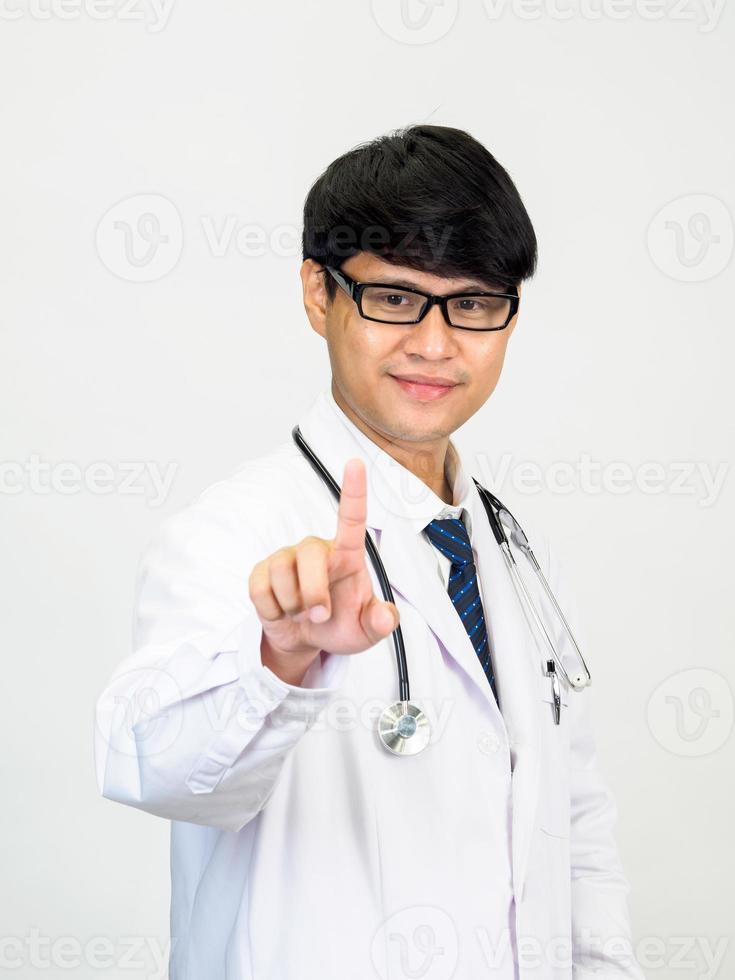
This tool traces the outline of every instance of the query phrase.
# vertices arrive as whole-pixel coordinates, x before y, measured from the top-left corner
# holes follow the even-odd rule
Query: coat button
[[[485,731],[480,733],[477,740],[478,747],[481,752],[488,755],[492,754],[498,751],[501,743],[499,738],[494,732]]]

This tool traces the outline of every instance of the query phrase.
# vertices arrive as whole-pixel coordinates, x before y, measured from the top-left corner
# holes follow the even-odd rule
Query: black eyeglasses
[[[460,329],[484,331],[503,330],[516,314],[519,304],[517,287],[507,287],[508,291],[462,292],[440,296],[388,283],[358,282],[334,267],[324,266],[341,287],[355,302],[362,318],[378,322],[397,324],[412,324],[420,322],[435,303],[440,306],[447,324]]]

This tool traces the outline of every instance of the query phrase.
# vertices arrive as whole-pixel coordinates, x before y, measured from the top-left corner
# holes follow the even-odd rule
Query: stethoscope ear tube
[[[572,631],[545,577],[522,529],[514,517],[500,501],[473,478],[487,514],[492,531],[499,546],[510,574],[540,634],[566,682],[575,690],[581,690],[591,683],[591,676]],[[517,539],[518,545],[526,555],[536,576],[540,581],[574,648],[583,670],[572,675],[568,673],[525,585],[510,547],[501,519],[502,515],[507,515],[511,528],[511,532]]]
[[[565,676],[576,690],[580,690],[591,684],[591,675],[574,635],[558,602],[545,577],[533,552],[529,547],[526,552],[533,569],[563,626],[568,637],[579,659],[584,674],[579,672],[570,676],[564,671]]]

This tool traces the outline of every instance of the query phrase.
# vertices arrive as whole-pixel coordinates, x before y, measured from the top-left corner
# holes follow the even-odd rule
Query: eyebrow
[[[381,280],[362,280],[368,285],[387,285],[410,289],[416,291],[426,293],[428,290],[423,289],[418,285],[407,280],[399,278],[397,279],[391,279],[389,283]],[[485,292],[489,291],[496,292],[505,292],[505,287],[482,284],[478,282],[472,281],[468,285],[456,290],[452,290],[452,293],[458,293]],[[444,295],[451,295],[450,292]]]

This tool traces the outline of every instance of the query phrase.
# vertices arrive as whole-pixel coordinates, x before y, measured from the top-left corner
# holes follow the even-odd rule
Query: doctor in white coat
[[[591,690],[562,689],[561,721],[555,722],[546,650],[515,591],[476,488],[450,435],[482,406],[495,388],[517,316],[519,285],[534,270],[535,239],[520,198],[504,170],[471,135],[447,127],[419,126],[362,146],[334,162],[310,191],[305,210],[304,304],[311,326],[327,343],[333,378],[298,420],[302,435],[343,489],[339,505],[289,436],[262,458],[252,459],[161,525],[139,569],[133,653],[119,664],[97,702],[95,736],[96,777],[102,795],[171,820],[171,979],[176,980],[481,980],[642,980],[632,952],[627,891],[614,837],[615,805],[597,763],[590,717]],[[399,694],[391,631],[401,622],[413,699],[430,719],[430,743],[415,756],[389,753],[376,735],[377,717]],[[465,572],[426,530],[462,521],[471,547],[472,631],[452,590],[452,579]],[[544,541],[528,529],[537,556],[575,632],[574,604]],[[385,603],[364,548],[367,530],[385,565],[396,603]],[[435,227],[451,213],[441,258],[431,267],[425,208],[428,200]],[[386,234],[349,243],[346,258],[328,229],[373,227],[381,222]],[[415,211],[414,250],[401,250],[396,230]],[[558,627],[553,636],[570,669],[575,655]],[[273,398],[287,398],[273,367]],[[540,588],[531,588],[538,607],[546,609]]]

